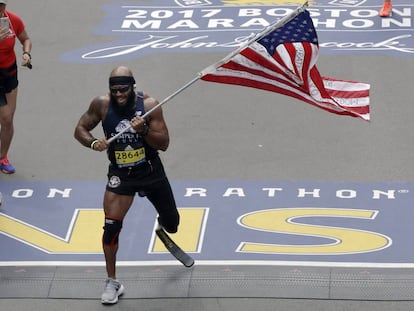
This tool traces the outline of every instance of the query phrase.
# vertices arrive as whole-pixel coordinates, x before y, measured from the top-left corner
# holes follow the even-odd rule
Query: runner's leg
[[[104,200],[104,209],[105,217],[122,221],[127,213],[129,209],[132,204],[134,197],[132,196],[120,195],[109,191],[105,191]],[[103,249],[105,257],[107,274],[109,278],[116,279],[116,256],[118,249],[118,243],[111,245],[106,245],[103,242]]]
[[[145,191],[148,199],[154,206],[157,211],[159,215],[159,220],[160,224],[164,227],[167,232],[172,233],[177,232],[179,223],[179,214],[177,210],[176,204],[172,190],[169,182],[167,178],[155,184],[151,185],[151,191]]]
[[[14,125],[13,121],[16,108],[17,94],[17,88],[16,88],[10,92],[5,94],[7,102],[7,104],[3,106],[0,106],[0,143],[1,141],[0,150],[0,157],[6,157],[8,153],[10,147],[14,132]]]

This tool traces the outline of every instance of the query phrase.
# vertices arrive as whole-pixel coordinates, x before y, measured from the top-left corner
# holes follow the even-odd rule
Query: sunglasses
[[[113,94],[116,94],[118,92],[123,93],[127,92],[130,88],[129,84],[128,86],[123,86],[115,88],[110,88],[110,92]]]

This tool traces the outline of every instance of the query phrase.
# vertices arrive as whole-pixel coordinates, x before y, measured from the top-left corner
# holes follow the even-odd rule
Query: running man
[[[82,145],[96,151],[106,151],[110,163],[108,170],[108,180],[103,200],[103,207],[105,216],[103,237],[102,241],[106,264],[107,275],[106,286],[101,298],[102,304],[115,304],[124,291],[124,287],[116,278],[116,256],[118,249],[119,237],[125,217],[137,193],[142,197],[146,196],[153,205],[158,213],[158,222],[169,233],[177,232],[179,221],[179,216],[172,190],[157,151],[166,151],[169,145],[169,134],[161,107],[157,108],[145,119],[141,117],[144,113],[159,104],[157,100],[141,92],[135,92],[135,80],[131,71],[126,67],[122,66],[116,68],[111,72],[109,80],[109,94],[94,98],[90,104],[88,109],[81,117],[75,129],[74,136]],[[105,135],[105,139],[98,139],[92,136],[91,131],[101,122]],[[132,127],[108,145],[108,140],[130,125]]]

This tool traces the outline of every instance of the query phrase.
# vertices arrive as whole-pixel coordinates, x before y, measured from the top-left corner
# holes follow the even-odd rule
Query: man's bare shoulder
[[[96,105],[106,105],[106,107],[109,103],[109,96],[107,95],[99,95],[101,96],[97,96],[92,100],[91,104]]]
[[[157,105],[158,105],[159,101],[156,99],[145,93],[144,94],[144,103],[145,107],[147,110],[152,108]]]
[[[103,95],[99,96],[96,96],[96,97],[92,99],[89,109],[89,111],[90,113],[99,115],[99,117],[103,118],[106,114],[109,104],[110,100],[108,95]]]

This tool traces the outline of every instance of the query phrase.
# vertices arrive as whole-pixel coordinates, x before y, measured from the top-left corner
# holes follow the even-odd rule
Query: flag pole
[[[163,105],[180,93],[203,77],[205,75],[213,72],[219,67],[227,62],[236,55],[240,53],[241,51],[254,42],[260,39],[272,31],[283,26],[302,12],[303,12],[308,5],[308,0],[303,5],[299,7],[288,15],[270,25],[265,28],[260,32],[253,36],[238,48],[217,62],[207,67],[198,73],[197,76],[183,86],[167,97],[155,106],[149,110],[143,115],[140,117],[145,118],[149,115],[155,110]],[[107,140],[108,145],[109,144],[131,128],[133,126],[129,125],[129,126],[125,128]]]

